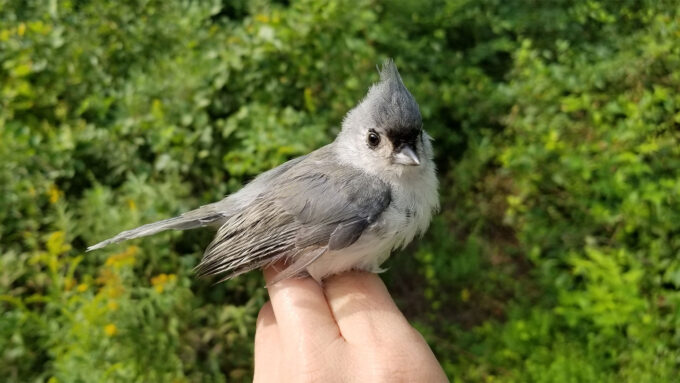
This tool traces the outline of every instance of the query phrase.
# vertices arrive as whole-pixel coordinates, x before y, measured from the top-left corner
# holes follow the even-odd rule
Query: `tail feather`
[[[185,213],[177,217],[171,218],[148,224],[130,230],[124,231],[111,238],[98,243],[87,248],[87,252],[102,248],[110,244],[116,243],[136,238],[152,235],[162,231],[171,229],[178,230],[186,230],[210,225],[224,221],[229,215],[224,211],[215,211],[214,204],[204,206],[195,210]]]

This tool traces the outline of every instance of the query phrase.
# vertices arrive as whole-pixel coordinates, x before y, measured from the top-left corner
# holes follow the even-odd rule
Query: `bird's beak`
[[[402,146],[394,155],[394,163],[409,166],[416,166],[420,165],[420,160],[418,156],[414,150],[413,150],[412,146],[407,144]]]

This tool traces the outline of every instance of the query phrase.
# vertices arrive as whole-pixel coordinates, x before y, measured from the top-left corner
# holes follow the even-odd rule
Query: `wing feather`
[[[328,146],[311,154],[272,180],[262,193],[238,213],[231,217],[221,226],[197,268],[198,275],[226,274],[225,280],[252,269],[264,267],[280,260],[286,265],[281,278],[287,278],[300,274],[313,262],[328,251],[342,249],[352,245],[391,203],[390,189],[387,184],[356,169],[338,164]]]

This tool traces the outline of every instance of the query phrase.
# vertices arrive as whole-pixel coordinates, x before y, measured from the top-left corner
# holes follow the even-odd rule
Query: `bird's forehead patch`
[[[415,144],[421,133],[421,129],[386,129],[386,135],[395,147],[405,143],[411,144]]]

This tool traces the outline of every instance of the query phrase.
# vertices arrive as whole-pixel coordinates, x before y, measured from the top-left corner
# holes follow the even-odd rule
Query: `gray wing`
[[[279,280],[296,275],[328,250],[338,250],[349,246],[357,240],[368,226],[374,222],[391,202],[390,188],[386,183],[354,168],[338,164],[329,148],[322,148],[272,181],[268,190],[264,191],[248,206],[232,217],[221,227],[197,268],[199,275],[227,274],[224,279],[283,260],[287,267],[280,275]]]
[[[179,216],[151,223],[129,230],[120,233],[113,237],[88,247],[87,251],[95,250],[114,243],[151,235],[167,230],[184,230],[213,225],[221,225],[243,207],[248,205],[257,196],[275,179],[303,160],[307,156],[302,156],[289,161],[260,175],[242,189],[222,200],[185,213]]]

